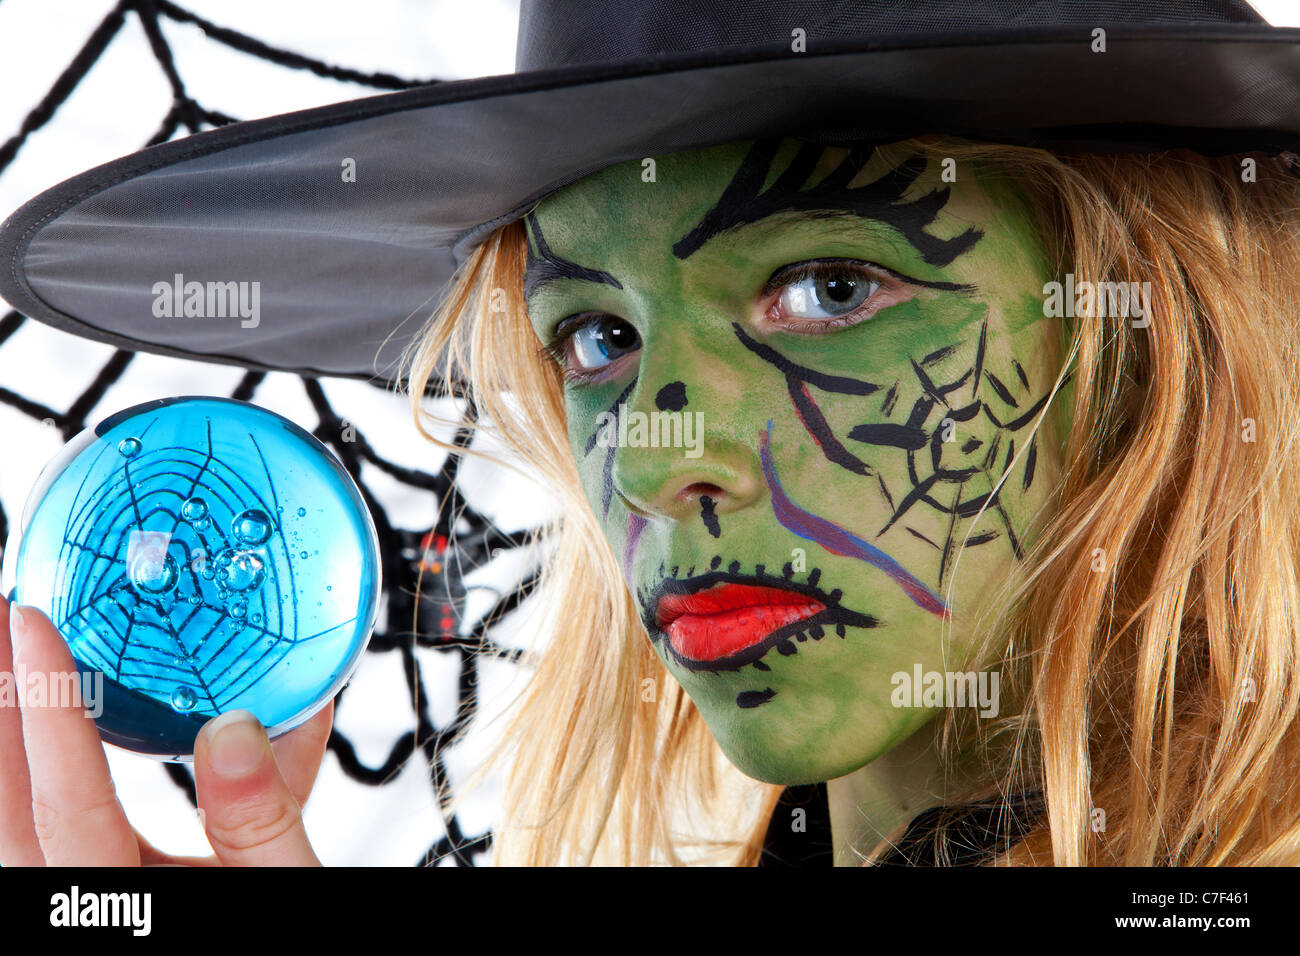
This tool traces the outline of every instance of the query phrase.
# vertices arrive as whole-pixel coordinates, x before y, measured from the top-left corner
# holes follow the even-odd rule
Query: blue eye
[[[600,369],[622,356],[639,348],[641,344],[636,328],[625,320],[611,315],[600,315],[592,317],[575,328],[566,338],[568,346],[567,352],[573,363],[579,370],[588,371]]]
[[[915,298],[919,285],[965,292],[967,287],[946,283],[923,283],[871,262],[839,257],[802,261],[782,267],[774,273],[761,290],[763,309],[759,327],[769,330],[781,330],[807,335],[827,334],[866,322],[883,310]]]
[[[817,274],[807,275],[787,283],[781,293],[779,304],[784,312],[794,318],[815,319],[828,319],[851,313],[865,303],[880,287],[882,283],[860,273],[841,268],[836,272],[822,270]]]

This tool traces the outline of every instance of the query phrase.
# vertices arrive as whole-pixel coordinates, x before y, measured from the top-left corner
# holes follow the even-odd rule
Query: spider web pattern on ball
[[[112,678],[141,680],[161,671],[155,695],[171,699],[177,710],[220,713],[269,673],[293,646],[327,632],[301,635],[297,601],[290,600],[291,616],[283,616],[282,580],[293,596],[293,569],[278,516],[280,496],[259,448],[268,497],[213,455],[209,420],[205,454],[183,446],[149,447],[149,424],[139,432],[145,449],[122,458],[122,466],[108,480],[76,497],[64,536],[60,565],[75,577],[55,590],[60,596],[56,619],[80,626],[89,662]],[[128,573],[113,573],[114,568],[142,567],[157,580],[157,587],[133,587]],[[172,523],[169,530],[145,532],[137,530],[160,512]],[[207,628],[198,642],[187,644],[183,637],[196,619]],[[140,543],[144,535],[159,535],[161,554],[150,559],[151,546]],[[170,482],[178,473],[190,482],[187,494],[178,495]],[[96,501],[120,499],[117,511],[100,511]],[[246,664],[242,659],[258,643],[262,652]],[[244,526],[266,529],[238,536]],[[180,617],[172,610],[182,600]]]

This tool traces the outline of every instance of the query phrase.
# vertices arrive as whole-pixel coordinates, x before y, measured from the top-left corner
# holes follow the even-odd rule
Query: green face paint
[[[534,330],[565,368],[569,438],[586,493],[624,570],[657,653],[694,700],[724,751],[741,770],[760,780],[786,784],[828,780],[862,767],[923,726],[956,691],[990,717],[996,709],[996,675],[954,676],[973,666],[967,659],[977,603],[1014,574],[1058,472],[1062,434],[1051,417],[1033,434],[1063,358],[1065,326],[1044,316],[1042,288],[1051,276],[1023,208],[1006,188],[981,185],[978,170],[967,167],[952,184],[918,156],[891,167],[871,149],[823,148],[790,140],[742,143],[657,157],[653,177],[640,160],[604,170],[553,194],[528,217],[530,246],[525,288]]]

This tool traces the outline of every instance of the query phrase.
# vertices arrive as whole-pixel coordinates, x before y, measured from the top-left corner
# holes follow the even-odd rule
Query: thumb
[[[302,821],[301,808],[279,771],[266,732],[254,716],[246,710],[234,710],[221,715],[205,724],[195,743],[194,765],[198,802],[203,811],[205,829],[212,848],[223,864],[237,866],[320,866],[319,861],[310,845]]]

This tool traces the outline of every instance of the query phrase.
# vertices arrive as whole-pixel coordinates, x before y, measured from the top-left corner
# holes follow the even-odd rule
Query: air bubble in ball
[[[240,591],[246,591],[253,590],[259,587],[265,576],[265,570],[262,560],[256,553],[249,551],[241,551],[235,553],[232,557],[228,571],[228,584],[230,588]]]
[[[235,517],[232,522],[231,529],[232,536],[239,541],[248,545],[258,545],[263,543],[272,535],[273,527],[267,514],[259,509],[248,509]]]
[[[196,497],[191,497],[183,502],[181,508],[181,514],[187,521],[194,522],[200,521],[206,518],[207,514],[207,504],[202,498]]]

